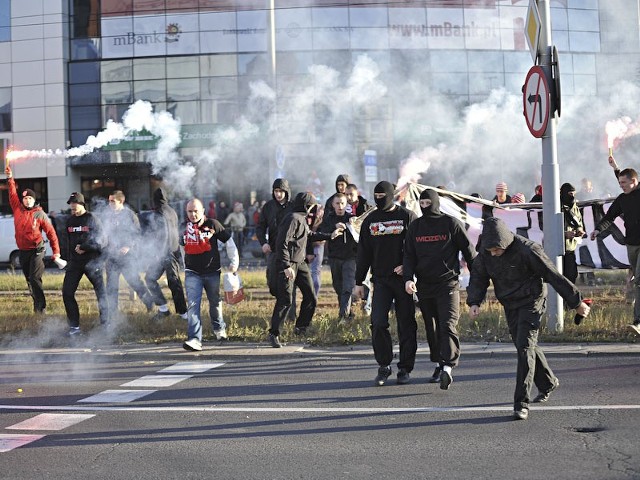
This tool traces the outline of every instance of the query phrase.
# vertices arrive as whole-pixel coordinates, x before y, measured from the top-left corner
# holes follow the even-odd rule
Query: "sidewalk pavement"
[[[85,355],[128,358],[154,360],[189,361],[195,358],[219,359],[228,358],[257,358],[265,359],[277,357],[314,357],[325,356],[336,357],[351,356],[360,358],[373,357],[372,347],[368,345],[325,347],[318,347],[297,343],[284,344],[281,349],[274,349],[266,343],[232,342],[204,342],[202,352],[187,352],[182,348],[182,344],[170,343],[159,345],[130,344],[122,345],[92,345],[87,341],[81,345],[63,348],[46,348],[40,347],[30,348],[24,345],[14,348],[0,347],[0,361],[17,360],[31,356],[54,355]],[[640,355],[640,344],[633,343],[563,344],[548,343],[540,345],[547,356],[564,355],[578,356],[585,355]],[[489,357],[501,355],[515,355],[516,351],[514,345],[507,343],[488,343],[463,343],[461,347],[462,357]],[[418,356],[425,356],[429,354],[428,345],[424,343],[418,345]],[[399,351],[396,344],[393,352]]]

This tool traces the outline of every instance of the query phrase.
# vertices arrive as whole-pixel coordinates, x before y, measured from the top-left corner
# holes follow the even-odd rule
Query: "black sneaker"
[[[82,334],[82,333],[79,327],[70,327],[67,333],[66,334],[67,337],[77,337]]]
[[[525,420],[528,418],[529,410],[528,408],[524,407],[523,408],[517,409],[514,410],[513,418],[516,420]]]
[[[435,368],[435,369],[432,376],[429,378],[428,382],[431,383],[439,383],[442,371],[442,368],[443,367],[439,366]]]
[[[453,380],[452,375],[446,371],[443,370],[440,377],[440,389],[444,390],[448,390]]]
[[[154,314],[152,318],[153,321],[160,321],[170,316],[171,314],[169,310],[165,311],[159,311]]]
[[[392,370],[390,366],[382,366],[378,368],[378,373],[375,379],[375,384],[378,386],[383,386],[388,378],[391,374]]]
[[[400,369],[397,374],[397,384],[398,384],[402,385],[410,383],[410,374],[404,369]]]
[[[294,332],[295,335],[298,336],[302,336],[306,335],[306,331],[307,331],[306,327],[295,327]]]
[[[549,398],[551,393],[559,386],[559,380],[556,378],[551,388],[545,392],[541,392],[534,398],[532,402],[535,403],[542,403],[547,402]]]
[[[270,333],[268,337],[271,347],[276,348],[281,348],[282,346],[277,335],[271,334]]]

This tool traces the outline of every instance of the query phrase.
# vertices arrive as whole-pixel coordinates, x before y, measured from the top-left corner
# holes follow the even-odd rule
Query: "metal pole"
[[[544,244],[545,251],[558,269],[562,271],[561,257],[564,252],[564,229],[563,218],[560,212],[559,189],[559,173],[557,159],[557,139],[556,134],[557,118],[554,106],[554,98],[552,98],[552,105],[547,128],[542,138],[542,151],[543,155],[542,170],[543,200]],[[553,84],[552,75],[552,40],[551,29],[550,0],[539,0],[538,4],[541,20],[541,26],[540,39],[538,48],[539,64],[543,70],[550,86]],[[559,332],[563,331],[564,325],[562,298],[553,289],[549,288],[547,311],[548,328],[553,331]]]

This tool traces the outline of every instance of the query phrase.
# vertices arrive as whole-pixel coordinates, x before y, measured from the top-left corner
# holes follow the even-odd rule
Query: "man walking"
[[[188,340],[183,343],[184,350],[197,351],[202,351],[202,332],[201,309],[202,291],[205,290],[209,304],[209,312],[214,333],[218,339],[227,338],[226,326],[218,308],[220,300],[220,282],[221,266],[218,245],[218,241],[226,244],[229,258],[231,263],[229,268],[231,272],[235,273],[239,265],[239,257],[237,249],[229,231],[217,220],[209,219],[205,216],[202,202],[195,198],[188,202],[186,209],[188,218],[181,241],[184,246],[185,254],[185,284],[187,299]]]
[[[406,292],[412,296],[416,292],[425,325],[431,360],[436,364],[430,383],[440,382],[440,389],[447,390],[453,381],[452,371],[458,364],[460,353],[460,342],[457,329],[460,304],[459,285],[460,266],[459,257],[461,253],[470,267],[476,254],[475,249],[467,235],[462,222],[440,212],[438,195],[434,190],[426,189],[421,192],[419,203],[422,215],[409,226],[404,249],[403,272]],[[414,274],[417,279],[417,285],[414,281]]]
[[[556,268],[539,244],[511,232],[501,219],[490,217],[484,221],[480,250],[473,262],[467,294],[467,302],[472,319],[478,316],[490,282],[493,282],[495,296],[503,306],[510,334],[518,354],[516,385],[514,396],[514,419],[528,419],[531,390],[534,382],[539,392],[532,402],[546,402],[553,391],[559,386],[559,382],[549,366],[542,350],[538,345],[538,336],[542,316],[546,311],[547,288],[545,282],[549,283],[576,313],[586,317],[591,309],[582,300],[580,292]]]
[[[565,247],[562,264],[563,268],[563,274],[570,282],[575,283],[578,276],[578,270],[576,256],[576,251],[579,241],[585,233],[582,215],[575,199],[576,190],[574,186],[569,183],[564,183],[560,189],[560,196],[561,210],[563,214]]]
[[[98,302],[100,317],[100,322],[103,326],[108,324],[108,304],[103,275],[103,262],[100,256],[106,242],[101,223],[96,216],[87,211],[84,197],[81,193],[73,192],[67,202],[70,206],[71,214],[66,223],[66,230],[68,238],[68,253],[66,257],[68,261],[62,287],[63,300],[70,327],[68,336],[72,337],[81,333],[79,322],[80,318],[79,309],[75,296],[78,286],[83,275],[86,275],[93,286]]]
[[[44,270],[45,243],[42,235],[44,231],[51,245],[54,260],[60,257],[60,251],[58,239],[55,229],[48,217],[41,207],[36,204],[36,195],[33,190],[26,188],[18,195],[16,183],[13,177],[11,168],[7,165],[5,172],[8,179],[9,191],[9,202],[13,212],[16,242],[19,252],[20,265],[28,285],[33,302],[35,313],[41,314],[45,313],[46,301],[42,281]]]
[[[629,262],[633,277],[634,304],[633,321],[630,326],[636,333],[640,334],[640,192],[638,174],[632,167],[621,170],[618,176],[618,182],[622,192],[613,202],[605,215],[596,225],[594,230],[590,235],[591,240],[595,240],[601,232],[606,231],[613,223],[618,216],[624,216],[625,240]]]
[[[375,384],[382,387],[392,373],[393,345],[389,329],[389,312],[394,301],[400,348],[400,358],[398,364],[397,383],[406,385],[410,380],[409,375],[414,366],[417,347],[415,309],[412,296],[406,293],[403,281],[403,246],[409,224],[417,217],[414,213],[394,203],[394,186],[385,180],[375,185],[374,198],[377,209],[367,216],[361,226],[357,255],[354,295],[362,299],[364,292],[363,282],[370,267],[374,286],[372,302],[371,321],[372,341],[375,358],[379,366]]]

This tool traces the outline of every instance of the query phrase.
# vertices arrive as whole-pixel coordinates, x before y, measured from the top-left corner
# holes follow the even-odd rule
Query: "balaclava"
[[[386,211],[391,209],[394,204],[394,194],[395,190],[394,185],[387,181],[381,181],[376,185],[374,189],[374,193],[385,193],[385,197],[381,198],[374,198],[376,206],[380,210]]]
[[[439,197],[437,193],[433,190],[427,188],[421,192],[420,199],[427,199],[431,201],[431,205],[429,207],[425,208],[420,207],[423,216],[428,217],[437,217],[442,215],[439,209]]]
[[[564,183],[560,189],[560,200],[563,205],[568,207],[572,206],[575,201],[575,197],[569,194],[572,192],[576,192],[575,188],[572,184],[568,183]]]

